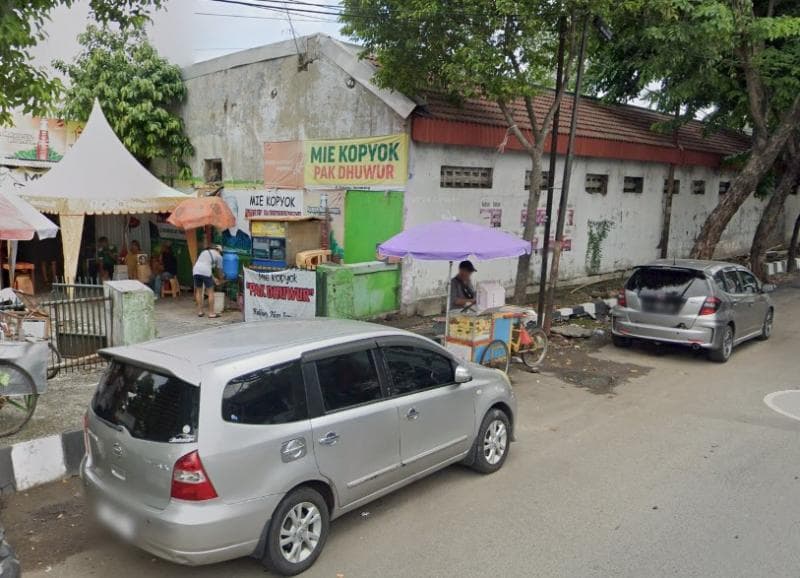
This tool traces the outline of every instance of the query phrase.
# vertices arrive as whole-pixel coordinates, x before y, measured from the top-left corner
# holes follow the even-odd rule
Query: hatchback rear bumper
[[[691,328],[686,329],[682,328],[645,324],[632,322],[625,313],[613,312],[612,317],[612,333],[619,336],[702,348],[711,349],[718,347],[717,339],[721,333],[713,322],[704,322],[696,321]]]
[[[249,556],[256,550],[264,527],[284,495],[272,495],[262,498],[234,504],[230,504],[217,499],[197,503],[171,500],[163,510],[150,507],[106,487],[102,479],[87,466],[85,457],[80,472],[90,504],[94,510],[103,507],[117,514],[117,520],[126,520],[126,531],[122,532],[119,525],[100,519],[102,523],[134,545],[161,558],[183,565],[204,565]]]

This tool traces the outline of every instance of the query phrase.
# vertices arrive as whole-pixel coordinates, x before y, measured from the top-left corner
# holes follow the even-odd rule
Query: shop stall
[[[320,249],[323,230],[323,221],[317,217],[293,216],[254,216],[249,219],[252,244],[252,256],[251,267],[255,270],[280,270],[298,266],[298,254]]]

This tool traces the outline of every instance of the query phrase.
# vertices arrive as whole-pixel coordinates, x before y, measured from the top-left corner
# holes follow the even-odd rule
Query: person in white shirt
[[[218,318],[220,316],[214,312],[214,287],[217,282],[214,277],[214,271],[220,272],[222,268],[222,247],[217,244],[202,251],[198,257],[193,267],[193,275],[195,299],[197,308],[197,313],[199,317],[203,317],[203,292],[208,297],[209,307],[208,318]]]

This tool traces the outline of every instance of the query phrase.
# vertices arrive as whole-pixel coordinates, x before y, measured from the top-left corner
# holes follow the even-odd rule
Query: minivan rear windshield
[[[196,442],[198,422],[200,389],[170,375],[119,361],[113,361],[101,380],[92,402],[92,408],[96,415],[113,426],[125,428],[132,437],[155,442]]]
[[[627,283],[626,289],[634,292],[641,297],[670,297],[686,299],[692,297],[708,296],[709,288],[703,272],[686,269],[662,267],[643,267],[636,270]]]

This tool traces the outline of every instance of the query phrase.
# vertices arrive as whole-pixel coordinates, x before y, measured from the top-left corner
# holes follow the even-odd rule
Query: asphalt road
[[[521,413],[517,441],[503,470],[487,478],[455,466],[335,522],[325,552],[306,576],[316,577],[631,576],[792,576],[800,576],[800,422],[771,410],[762,399],[773,391],[800,388],[800,288],[776,292],[777,315],[774,336],[768,343],[755,342],[738,348],[729,364],[716,365],[690,353],[670,350],[659,356],[651,350],[618,351],[608,346],[596,354],[603,359],[637,364],[633,379],[616,387],[612,394],[598,395],[548,376],[525,375],[516,381]],[[169,564],[101,535],[93,542],[76,546],[76,553],[50,568],[26,572],[26,577],[173,577],[265,576],[257,561],[245,560],[204,568],[183,568]]]

